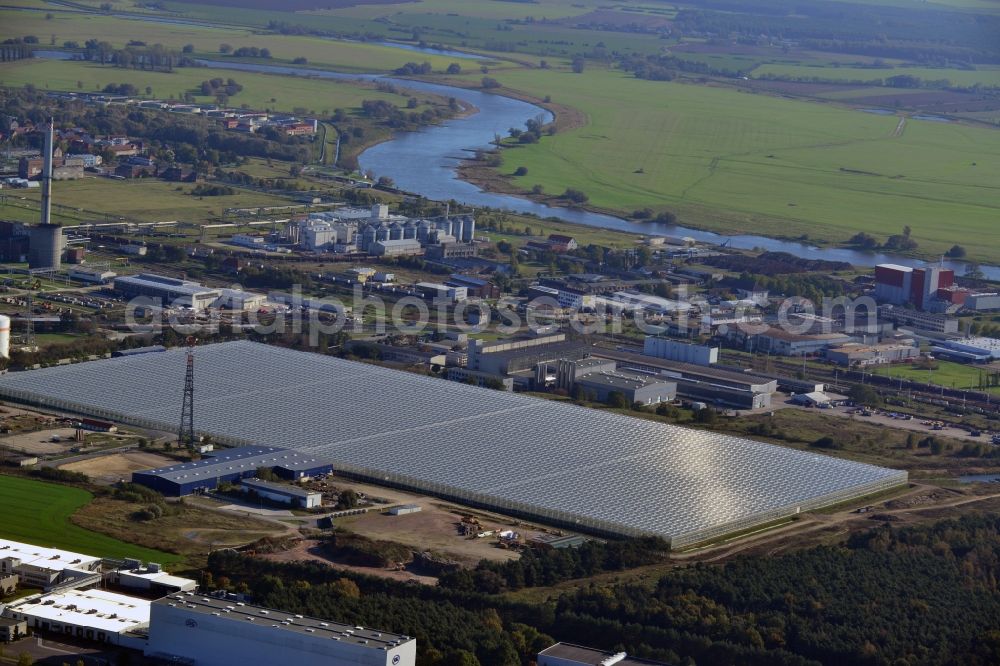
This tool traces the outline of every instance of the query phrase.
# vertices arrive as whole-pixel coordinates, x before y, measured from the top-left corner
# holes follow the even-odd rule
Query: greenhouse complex
[[[906,483],[907,473],[744,439],[649,421],[594,409],[483,388],[321,355],[241,341],[209,345],[195,349],[195,429],[222,444],[284,447],[332,459],[338,472],[382,484],[408,488],[473,505],[606,535],[657,535],[681,547]],[[185,350],[177,349],[9,374],[0,379],[0,395],[13,401],[175,433],[180,421],[185,369]]]

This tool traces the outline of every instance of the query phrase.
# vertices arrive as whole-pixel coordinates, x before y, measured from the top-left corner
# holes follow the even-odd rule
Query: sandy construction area
[[[0,446],[34,455],[56,454],[65,452],[77,444],[73,439],[76,431],[72,428],[57,428],[46,430],[9,435],[0,439]],[[52,437],[59,437],[61,441],[57,442],[50,441]]]
[[[139,451],[128,451],[103,456],[99,456],[73,462],[61,466],[61,468],[86,474],[97,483],[112,484],[122,479],[130,480],[131,472],[166,466],[177,462],[173,459],[154,453]]]

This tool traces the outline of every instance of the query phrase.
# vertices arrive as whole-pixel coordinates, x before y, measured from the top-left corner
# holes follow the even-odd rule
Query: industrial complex
[[[794,514],[905,484],[907,473],[767,444],[442,380],[325,356],[241,341],[209,345],[195,350],[199,370],[198,431],[223,444],[265,447],[279,444],[297,454],[290,472],[306,474],[332,465],[339,472],[383,484],[410,488],[488,508],[599,533],[618,535],[659,535],[678,548]],[[183,350],[171,350],[19,373],[0,378],[0,393],[6,398],[53,409],[162,430],[176,430],[185,370]],[[259,464],[243,457],[221,462],[212,458],[185,469],[160,470],[156,473],[182,491],[184,483],[231,473],[246,479]],[[294,455],[268,450],[267,457]]]

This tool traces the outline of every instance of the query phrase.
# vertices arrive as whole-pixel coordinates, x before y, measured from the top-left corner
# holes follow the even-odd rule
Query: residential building
[[[145,656],[175,663],[192,663],[201,666],[230,666],[234,664],[293,664],[297,666],[326,666],[333,664],[360,666],[416,666],[416,639],[390,632],[309,617],[228,600],[186,593],[167,596],[152,603],[148,644],[145,649]]]

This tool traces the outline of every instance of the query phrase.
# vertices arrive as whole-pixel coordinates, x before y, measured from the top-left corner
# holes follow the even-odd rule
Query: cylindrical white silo
[[[11,321],[9,317],[5,315],[0,315],[0,357],[9,358],[10,333],[11,325]]]

